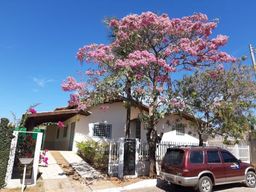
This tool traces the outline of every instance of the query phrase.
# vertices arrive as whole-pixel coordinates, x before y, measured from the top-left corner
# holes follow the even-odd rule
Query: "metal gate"
[[[136,147],[136,140],[134,139],[125,139],[124,142],[124,173],[123,175],[135,175],[135,163]]]

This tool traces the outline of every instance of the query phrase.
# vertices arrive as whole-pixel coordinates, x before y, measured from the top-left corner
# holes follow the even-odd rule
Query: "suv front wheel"
[[[213,185],[212,182],[211,178],[208,177],[208,176],[204,176],[200,178],[198,183],[198,187],[197,187],[199,192],[212,192]]]
[[[254,172],[250,171],[249,170],[246,174],[245,182],[246,186],[252,188],[256,187],[256,174]]]

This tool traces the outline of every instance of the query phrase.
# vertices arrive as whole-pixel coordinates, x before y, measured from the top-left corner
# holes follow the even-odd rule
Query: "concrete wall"
[[[178,115],[171,114],[160,120],[156,126],[159,133],[163,131],[164,133],[163,137],[162,138],[162,142],[173,142],[192,143],[197,143],[199,142],[198,135],[196,131],[195,125],[190,121]],[[178,135],[176,134],[176,130],[173,130],[173,127],[178,123],[182,123],[185,127],[185,134],[183,135]]]
[[[108,106],[109,108],[104,110],[100,108],[102,105],[97,106],[90,109],[91,115],[87,116],[77,115],[78,116],[72,118],[65,122],[65,124],[70,124],[70,123],[75,121],[76,123],[75,131],[74,140],[73,150],[76,150],[76,143],[79,142],[86,140],[88,137],[93,138],[97,140],[101,138],[93,136],[93,124],[96,123],[104,123],[111,124],[112,126],[112,135],[111,139],[116,140],[117,140],[121,137],[125,137],[126,112],[126,108],[124,106],[122,102],[115,102],[117,103],[105,104],[102,106]],[[132,110],[131,119],[135,119],[139,117],[138,116],[140,112],[141,111],[137,108],[132,107]],[[134,126],[136,125],[131,125]]]
[[[65,126],[68,126],[67,136],[63,138],[64,129],[60,129],[59,139],[57,136],[57,126],[52,126],[48,127],[46,133],[46,137],[45,148],[53,149],[68,150],[70,144],[71,132],[71,124],[75,121],[75,126],[73,146],[72,150],[76,151],[76,143],[86,140],[89,137],[98,140],[101,138],[93,136],[93,123],[106,123],[112,125],[112,140],[117,140],[121,137],[125,137],[126,109],[122,102],[115,102],[117,103],[105,104],[104,105],[110,108],[102,110],[102,105],[97,106],[90,109],[91,115],[87,116],[77,115],[71,118],[64,122]],[[168,142],[179,142],[194,143],[198,143],[198,136],[196,132],[195,125],[192,124],[192,122],[178,115],[172,114],[159,121],[159,122],[156,126],[159,134],[163,129],[164,133],[162,140]],[[175,130],[172,130],[174,125],[180,122],[185,125],[185,135],[177,135]],[[131,118],[133,120],[137,119],[141,111],[137,108],[132,107],[132,111]],[[143,124],[141,124],[141,141],[146,143],[146,134],[147,130],[143,128]],[[131,123],[131,135],[135,137],[135,131],[136,123]]]

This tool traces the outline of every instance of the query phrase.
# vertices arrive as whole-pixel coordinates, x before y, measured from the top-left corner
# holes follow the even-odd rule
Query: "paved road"
[[[194,188],[188,188],[182,187],[176,186],[178,187],[173,188],[165,183],[159,180],[158,179],[158,183],[156,187],[140,189],[132,190],[127,191],[130,192],[196,192],[192,189]],[[253,188],[255,189],[245,187],[241,184],[234,184],[230,185],[227,185],[217,186],[213,188],[213,191],[216,192],[256,192],[256,188]]]

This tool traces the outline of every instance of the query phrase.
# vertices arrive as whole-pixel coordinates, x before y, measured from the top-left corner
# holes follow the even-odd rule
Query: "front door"
[[[244,177],[245,169],[244,169],[240,166],[240,162],[238,161],[236,157],[233,156],[230,152],[226,151],[221,151],[221,153],[223,161],[224,171],[225,169],[226,182],[236,181],[240,181],[244,179]]]
[[[68,150],[71,151],[72,151],[73,147],[74,138],[75,128],[75,122],[72,122],[71,125],[70,134],[69,141],[69,145]]]

